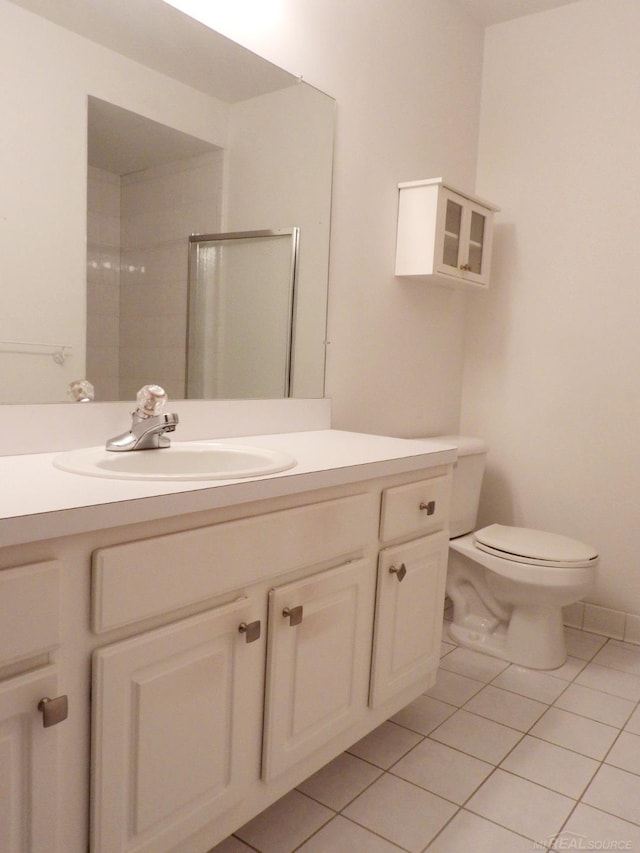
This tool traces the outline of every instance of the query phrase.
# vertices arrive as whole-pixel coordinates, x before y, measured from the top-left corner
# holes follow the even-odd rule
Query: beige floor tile
[[[628,732],[621,732],[606,758],[606,763],[639,775],[640,775],[640,735],[636,735]],[[640,802],[637,807],[640,818]]]
[[[493,770],[494,766],[430,739],[426,739],[412,750],[391,769],[392,773],[437,795],[461,805],[471,796]]]
[[[524,732],[528,731],[531,727],[547,709],[547,704],[489,685],[478,693],[464,706],[464,710],[469,711]]]
[[[463,705],[476,693],[484,687],[484,682],[469,678],[465,676],[440,668],[437,675],[436,684],[428,691],[426,695],[452,705],[459,707]]]
[[[625,726],[625,730],[636,734],[640,734],[640,705],[638,705]]]
[[[584,660],[591,660],[594,656],[604,645],[607,641],[606,637],[594,634],[581,630],[570,628],[565,628],[565,639],[569,655]]]
[[[298,849],[298,853],[400,853],[401,849],[397,846],[364,828],[341,816],[337,816]]]
[[[441,660],[440,668],[486,683],[490,681],[509,666],[508,662],[471,650],[458,647]]]
[[[595,808],[579,803],[575,810],[570,817],[563,831],[559,836],[555,849],[578,850],[623,850],[640,851],[640,827]]]
[[[419,697],[391,718],[393,722],[420,734],[427,735],[434,729],[455,712],[457,707],[425,695]]]
[[[631,673],[613,669],[607,666],[603,666],[595,662],[591,662],[582,670],[576,678],[576,683],[580,684],[636,702],[640,699],[640,676]]]
[[[567,683],[563,680],[554,677],[547,672],[529,669],[515,665],[512,665],[504,671],[492,682],[493,686],[502,688],[541,702],[552,703],[567,687]]]
[[[403,756],[421,740],[422,736],[403,727],[388,721],[375,729],[368,735],[349,748],[348,752],[383,769],[387,769]]]
[[[364,827],[413,853],[420,853],[457,810],[456,806],[437,796],[390,774],[385,774],[344,810],[343,814]]]
[[[618,641],[610,640],[594,658],[594,663],[614,669],[634,674],[640,677],[640,646],[630,644]]]
[[[581,796],[600,766],[598,761],[531,736],[526,736],[501,763],[501,768],[562,794],[577,799]]]
[[[630,822],[640,825],[640,776],[628,772],[605,764],[599,770],[582,799],[585,804],[593,806]]]
[[[570,685],[560,697],[555,701],[555,707],[613,726],[620,727],[626,722],[634,707],[633,701],[616,696],[575,683]]]
[[[572,681],[585,666],[587,662],[585,660],[575,657],[569,656],[563,666],[552,670],[546,670],[550,675],[561,680]]]
[[[252,848],[249,847],[237,838],[231,836],[210,850],[209,853],[252,853]]]
[[[541,718],[531,729],[530,734],[557,745],[570,749],[594,759],[602,760],[611,746],[618,732],[616,728],[552,707]]]
[[[558,831],[575,805],[575,801],[563,795],[501,770],[496,770],[466,805],[467,809],[504,827],[538,842]]]
[[[494,764],[498,764],[522,737],[522,733],[511,728],[460,709],[432,733],[431,738],[479,759]]]
[[[343,753],[298,786],[298,790],[328,807],[339,811],[371,784],[383,771],[370,763],[348,753]]]
[[[532,853],[532,845],[531,840],[525,838],[465,810],[461,810],[450,822],[427,849],[428,853],[487,853]]]
[[[290,853],[333,817],[335,813],[294,789],[233,834],[261,853]]]

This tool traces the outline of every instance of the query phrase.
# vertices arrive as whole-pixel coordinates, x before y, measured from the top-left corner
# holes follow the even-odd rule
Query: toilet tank
[[[453,474],[450,520],[450,537],[454,538],[472,532],[476,527],[481,487],[488,447],[482,439],[470,437],[449,435],[436,437],[457,447],[458,455]]]

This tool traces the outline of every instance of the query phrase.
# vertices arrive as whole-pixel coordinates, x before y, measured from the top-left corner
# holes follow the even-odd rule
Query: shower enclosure
[[[187,398],[247,399],[286,397],[290,395],[295,301],[300,231],[295,227],[287,229],[196,235],[190,237],[187,342]]]

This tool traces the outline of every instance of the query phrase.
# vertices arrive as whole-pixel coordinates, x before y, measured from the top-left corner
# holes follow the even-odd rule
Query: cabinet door
[[[94,655],[92,806],[92,851],[103,853],[127,851],[158,853],[170,850],[242,798],[247,781],[259,777],[259,730],[262,708],[264,644],[241,627],[255,619],[255,608],[244,599],[225,606],[97,651]]]
[[[442,625],[448,543],[447,533],[442,532],[381,551],[379,560],[370,705],[374,708],[417,682],[424,681],[426,690],[429,676],[438,666]]]
[[[489,282],[490,262],[492,243],[493,214],[491,210],[444,187],[442,187],[438,210],[438,221],[436,244],[437,271],[471,283],[487,286]]]
[[[464,254],[466,243],[466,232],[467,200],[443,186],[438,206],[438,218],[436,234],[436,263],[438,271],[457,277],[461,276],[461,267],[464,262]]]
[[[463,260],[461,267],[464,279],[482,285],[488,285],[489,281],[492,238],[493,214],[485,208],[474,202],[468,200],[465,213]]]
[[[375,568],[371,561],[362,559],[272,590],[269,597],[269,627],[263,761],[263,778],[269,780],[308,755],[354,723],[367,708],[374,598]]]
[[[10,679],[0,685],[0,850],[4,853],[60,853],[58,825],[59,797],[61,787],[59,761],[59,735],[57,726],[45,728],[38,706],[41,699],[58,697],[58,676],[50,666],[42,670]]]

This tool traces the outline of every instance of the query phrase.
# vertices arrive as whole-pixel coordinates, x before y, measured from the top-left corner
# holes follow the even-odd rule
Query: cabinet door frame
[[[251,749],[262,712],[264,641],[250,642],[240,626],[256,619],[256,605],[245,597],[231,603],[94,651],[92,717],[92,750],[91,853],[161,853],[172,849],[240,801],[248,784],[259,776],[260,740]],[[179,760],[182,746],[184,755],[197,757],[193,780],[188,778],[181,788],[165,768],[179,764],[183,775],[189,759]],[[212,749],[204,736],[215,726],[220,719],[224,744],[210,764],[205,755]],[[184,683],[203,687],[186,695],[184,707],[172,689]],[[207,708],[192,696],[198,691],[200,702],[208,698],[218,703],[207,717]],[[161,734],[175,722],[176,738],[163,742]],[[175,808],[171,799],[177,786],[184,800]],[[199,721],[202,729],[200,740],[196,727]],[[208,683],[203,673],[212,673]]]
[[[271,590],[269,596],[269,621],[262,779],[268,781],[284,772],[357,722],[367,710],[370,669],[375,579],[375,564],[372,558],[361,558]],[[302,606],[303,610],[300,624],[284,614],[285,609]],[[322,656],[331,651],[335,654],[331,659]],[[337,646],[341,639],[343,646],[337,655]]]
[[[454,191],[443,185],[439,191],[439,198],[436,235],[435,269],[437,273],[455,278],[467,283],[487,287],[489,283],[493,232],[493,211],[485,206]],[[461,217],[457,265],[453,266],[444,262],[444,248],[446,236],[446,217],[448,200],[461,207]],[[471,228],[472,216],[474,212],[484,218],[484,229],[482,245],[482,259],[481,270],[479,274],[463,267],[469,264],[471,246]]]
[[[5,853],[60,853],[60,835],[59,824],[61,784],[60,743],[59,726],[52,726],[45,729],[38,705],[42,698],[55,698],[58,694],[58,675],[53,665],[27,674],[11,678],[0,684],[0,849]]]
[[[420,682],[424,682],[424,689],[428,688],[431,675],[436,671],[439,663],[448,550],[448,531],[441,531],[425,537],[381,550],[379,558],[370,700],[370,706],[375,709],[402,691]]]

